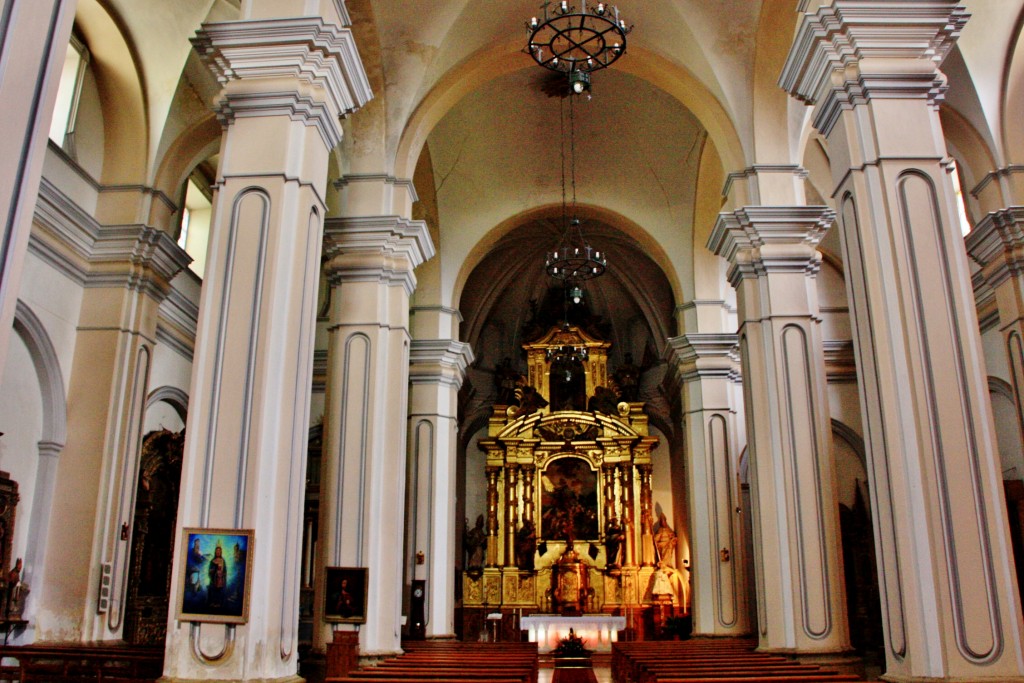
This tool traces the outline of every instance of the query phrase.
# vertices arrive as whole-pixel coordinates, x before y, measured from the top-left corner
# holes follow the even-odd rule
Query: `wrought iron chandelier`
[[[561,140],[561,162],[562,218],[563,232],[559,242],[553,251],[547,252],[545,260],[545,269],[549,276],[561,282],[565,291],[566,307],[570,298],[574,304],[579,304],[583,297],[582,282],[601,276],[607,268],[607,258],[605,253],[587,243],[582,233],[581,222],[577,215],[575,155],[575,114],[574,95],[567,96],[569,113],[569,167],[571,182],[571,207],[567,197],[564,100],[560,106]]]
[[[588,9],[586,0],[582,0],[579,10],[563,0],[553,7],[551,2],[544,3],[542,20],[534,16],[527,24],[527,46],[525,50],[540,65],[550,70],[567,74],[570,86],[568,96],[563,99],[560,110],[561,146],[562,217],[563,233],[558,246],[546,255],[545,270],[551,277],[562,282],[568,297],[578,304],[583,297],[582,282],[603,275],[607,267],[607,255],[585,242],[576,209],[575,96],[590,90],[592,72],[608,67],[626,51],[626,35],[633,29],[620,17],[618,8],[601,2],[592,3]],[[571,212],[567,200],[566,175],[565,103],[568,99],[569,119],[569,161],[572,193]]]
[[[567,74],[569,90],[560,103],[562,218],[563,233],[559,243],[545,258],[545,269],[549,276],[562,283],[565,299],[565,319],[562,328],[569,329],[568,314],[569,300],[578,305],[583,299],[583,282],[603,275],[607,267],[606,254],[588,244],[584,238],[576,207],[575,97],[590,91],[592,72],[608,67],[626,52],[626,35],[633,29],[620,17],[618,8],[601,2],[592,3],[588,9],[587,0],[581,0],[580,10],[563,0],[552,6],[551,2],[544,2],[542,18],[533,17],[527,24],[527,45],[525,51],[540,65],[550,70]],[[546,358],[553,364],[565,367],[566,381],[571,379],[571,367],[587,361],[589,355],[585,346],[563,345],[549,350]],[[571,182],[571,212],[567,195],[566,168],[566,99],[569,112],[569,167]]]
[[[579,11],[566,0],[557,3],[545,2],[542,7],[544,13],[542,18],[533,17],[527,24],[528,42],[526,52],[532,56],[537,63],[546,68],[567,74],[574,93],[579,94],[590,89],[590,73],[608,67],[626,51],[626,35],[633,29],[619,15],[618,8],[602,2],[592,3],[588,9],[587,0],[582,0]]]

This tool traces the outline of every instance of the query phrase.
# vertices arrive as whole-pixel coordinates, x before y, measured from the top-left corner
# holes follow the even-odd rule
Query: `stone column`
[[[748,206],[721,214],[707,245],[713,252],[729,260],[728,280],[737,290],[739,333],[754,513],[760,649],[809,653],[840,653],[849,649],[845,596],[825,372],[815,278],[821,258],[815,247],[835,217],[827,207],[779,206]]]
[[[505,518],[506,531],[505,542],[505,565],[509,567],[516,567],[515,545],[518,516],[518,465],[507,465],[505,469],[505,495],[506,499]]]
[[[281,11],[298,10],[299,3],[251,0],[242,3],[242,21],[204,25],[193,41],[198,53],[224,86],[216,108],[225,127],[195,351],[178,520],[179,527],[214,527],[252,530],[248,623],[238,626],[184,624],[175,619],[174,606],[181,601],[179,581],[172,584],[164,680],[274,681],[295,679],[305,475],[317,291],[329,155],[342,139],[339,117],[352,112],[372,96],[340,3],[305,3],[310,17],[276,18]],[[173,576],[181,577],[187,550],[177,547]]]
[[[91,270],[84,292],[68,392],[68,438],[57,466],[53,499],[59,502],[50,520],[45,562],[38,570],[44,572],[37,612],[39,636],[69,640],[100,641],[120,638],[123,623],[143,421],[154,349],[159,305],[170,290],[169,281],[191,260],[166,233],[144,226],[103,227],[92,249]],[[109,594],[101,601],[99,594],[100,574],[104,565],[109,567]],[[67,557],[83,558],[70,568]]]
[[[425,611],[427,638],[454,637],[456,534],[456,515],[457,397],[468,366],[474,360],[470,345],[458,341],[437,339],[433,340],[413,340],[411,347],[409,421],[409,466],[412,473],[411,496],[408,533],[413,534],[412,553],[424,552],[426,564],[413,564],[412,579],[426,580]]]
[[[655,566],[655,556],[653,538],[653,522],[651,480],[652,465],[646,464],[637,466],[640,480],[641,539],[641,566]]]
[[[954,0],[899,4],[861,0],[839,0],[802,16],[780,83],[792,95],[817,106],[813,125],[828,139],[849,295],[865,435],[886,644],[887,679],[899,681],[940,680],[1022,680],[1023,662],[1021,620],[995,437],[969,269],[956,216],[955,200],[937,108],[946,82],[937,65],[952,46],[967,17]]]
[[[74,19],[76,2],[72,0],[6,0],[0,3],[0,62],[4,65],[0,80],[0,120],[0,196],[0,365],[5,362],[20,286],[22,268],[26,258],[27,249],[59,83]]]
[[[530,520],[536,523],[534,494],[535,490],[535,478],[536,468],[532,465],[521,466],[523,477],[523,521]]]
[[[621,524],[615,498],[615,469],[614,465],[602,464],[605,517],[606,525],[612,518],[616,518]]]
[[[690,465],[687,480],[688,517],[692,520],[707,520],[691,526],[689,540],[692,575],[693,629],[695,635],[720,636],[750,633],[749,608],[744,590],[746,562],[742,542],[740,510],[741,497],[737,487],[740,447],[737,435],[737,409],[733,402],[732,382],[738,368],[730,353],[737,342],[737,334],[687,334],[670,339],[670,363],[680,390],[686,448]],[[724,548],[730,550],[731,561],[722,563],[720,552]]]
[[[499,532],[498,517],[498,484],[501,468],[497,467],[486,467],[486,473],[488,485],[487,496],[487,531],[488,535],[486,552],[487,554],[487,567],[495,567],[499,565],[498,550],[499,546],[498,537]]]
[[[332,287],[325,414],[324,460],[321,493],[321,565],[368,567],[367,623],[360,628],[360,650],[363,655],[393,654],[400,651],[400,632],[407,435],[410,345],[409,302],[416,285],[413,269],[434,253],[425,223],[391,216],[328,219],[325,232],[326,274]]]
[[[619,466],[620,482],[620,497],[622,513],[622,523],[625,536],[625,541],[623,550],[624,556],[623,566],[636,567],[636,533],[634,517],[633,465],[627,463]]]
[[[966,245],[970,254],[982,267],[982,275],[995,294],[999,317],[999,324],[1011,378],[1018,425],[1018,435],[1024,434],[1024,206],[1011,206],[1005,209],[988,213],[966,237]]]

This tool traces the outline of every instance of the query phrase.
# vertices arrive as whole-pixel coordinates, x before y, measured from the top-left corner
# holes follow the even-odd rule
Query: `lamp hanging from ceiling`
[[[579,11],[566,0],[554,3],[546,2],[542,5],[543,17],[534,17],[526,24],[528,39],[526,51],[540,66],[567,74],[573,92],[580,94],[590,89],[590,73],[610,66],[626,51],[626,35],[633,29],[620,17],[618,8],[602,2],[587,4],[586,0],[581,0]]]
[[[608,67],[625,53],[627,34],[633,29],[620,17],[618,8],[601,2],[591,4],[589,10],[586,0],[582,0],[579,11],[564,0],[552,7],[551,1],[543,4],[543,18],[533,17],[527,24],[527,46],[525,50],[538,64],[553,71],[567,74],[568,84],[567,94],[560,102],[562,221],[562,236],[556,248],[546,254],[545,269],[548,275],[562,283],[565,299],[565,316],[562,329],[569,329],[568,316],[569,302],[580,304],[583,298],[583,282],[603,275],[607,268],[606,254],[590,245],[584,238],[576,204],[575,98],[590,91],[592,72]],[[548,362],[564,368],[567,382],[572,378],[572,368],[588,360],[587,347],[568,344],[548,350]],[[566,105],[568,109],[568,161],[571,184],[571,209],[568,201],[566,175]]]
[[[589,4],[583,0],[579,9],[563,0],[553,6],[549,1],[543,4],[543,18],[533,17],[527,24],[528,43],[525,50],[540,65],[553,71],[566,73],[570,88],[560,107],[562,210],[562,237],[557,247],[546,254],[545,269],[551,277],[562,282],[567,298],[578,304],[583,298],[582,282],[603,275],[607,267],[606,254],[588,244],[584,238],[576,207],[575,102],[576,97],[590,90],[592,72],[606,68],[625,53],[627,34],[633,29],[620,17],[618,8],[601,2]],[[570,209],[567,199],[566,174],[566,134],[565,117],[566,99],[569,112],[569,162],[572,196]]]

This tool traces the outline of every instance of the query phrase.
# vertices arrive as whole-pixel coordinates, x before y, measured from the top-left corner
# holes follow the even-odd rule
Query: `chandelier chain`
[[[562,223],[563,227],[568,224],[567,203],[566,162],[566,155],[564,102],[562,102],[559,109],[560,119],[560,124],[561,182],[561,205]]]
[[[575,136],[575,125],[574,106],[575,96],[569,95],[570,125],[570,155],[571,171],[572,193],[572,211],[573,219],[577,217],[576,176],[576,159]]]

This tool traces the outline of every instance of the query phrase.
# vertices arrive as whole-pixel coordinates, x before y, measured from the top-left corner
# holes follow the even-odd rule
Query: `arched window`
[[[50,139],[70,156],[76,159],[75,140],[75,127],[85,71],[89,61],[89,52],[84,42],[73,33],[68,46],[58,88],[57,98],[49,133]]]
[[[961,180],[961,172],[958,164],[954,161],[951,176],[957,202],[957,211],[961,233],[965,236],[971,231],[972,227],[967,214],[965,200],[963,194]]]
[[[197,167],[186,182],[184,192],[184,202],[178,239],[178,245],[186,251],[193,259],[190,269],[202,279],[205,271],[206,258],[212,212],[212,194],[209,180]]]

